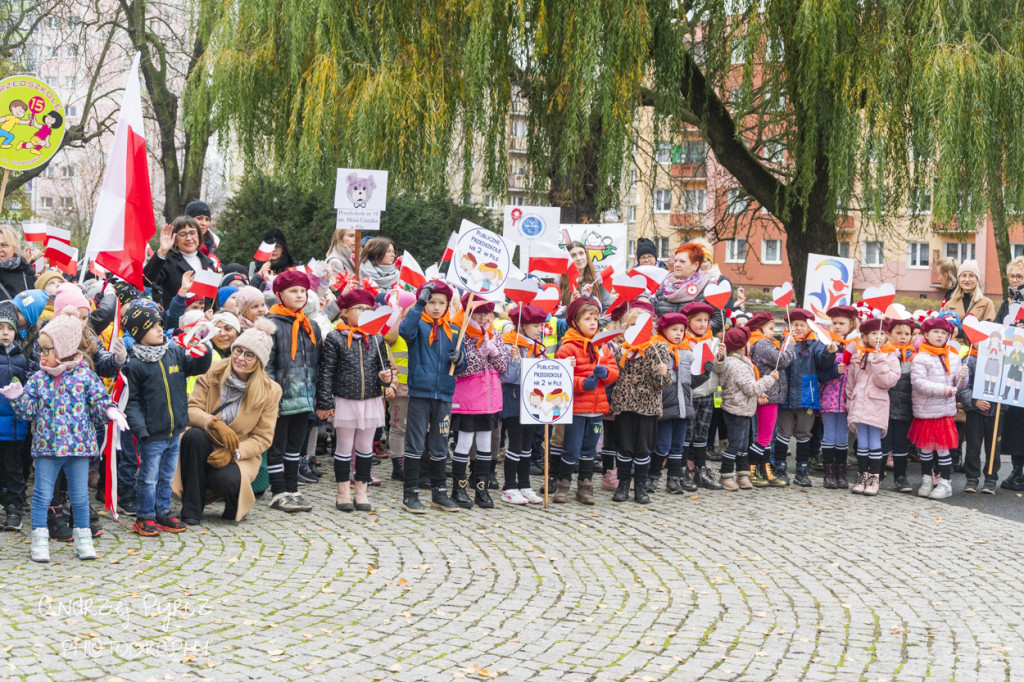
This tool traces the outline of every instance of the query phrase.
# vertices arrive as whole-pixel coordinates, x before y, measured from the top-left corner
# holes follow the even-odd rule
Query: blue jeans
[[[574,416],[572,422],[565,425],[564,429],[562,461],[571,466],[580,461],[592,461],[596,458],[597,444],[603,425],[603,416],[591,417]]]
[[[139,465],[134,438],[130,430],[125,430],[120,433],[121,449],[118,455],[117,467],[118,487],[118,497],[122,500],[134,500],[136,496],[136,479],[139,469]]]
[[[154,519],[157,513],[164,515],[169,514],[171,498],[171,485],[177,466],[181,439],[177,437],[158,439],[150,438],[141,445],[141,464],[139,470],[136,498],[137,508],[136,518],[147,519]]]
[[[655,453],[661,456],[678,455],[680,459],[684,450],[687,427],[687,420],[680,418],[662,420],[658,424],[658,433],[655,448]]]
[[[881,429],[877,427],[861,423],[856,423],[858,440],[857,445],[858,452],[867,451],[878,452],[882,452],[881,439],[882,441]]]
[[[848,436],[847,413],[843,412],[822,412],[821,414],[823,425],[822,448],[833,447],[845,450],[848,444]]]
[[[75,528],[88,528],[90,519],[88,489],[89,457],[75,456],[58,457],[46,456],[35,458],[35,477],[31,510],[31,524],[33,529],[47,528],[47,512],[53,496],[54,487],[59,471],[64,470],[67,481],[68,494],[72,507]]]

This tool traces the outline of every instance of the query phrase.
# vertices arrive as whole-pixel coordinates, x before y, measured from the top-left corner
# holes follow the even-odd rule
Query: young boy
[[[31,442],[28,422],[16,418],[9,400],[0,396],[0,483],[0,489],[4,490],[2,502],[6,512],[5,530],[16,531],[22,529],[22,511],[26,486],[24,460],[29,454]],[[0,305],[0,354],[5,359],[0,364],[0,385],[5,386],[17,380],[25,384],[28,378],[27,361],[20,347],[15,341],[17,336],[18,312],[12,303],[3,301]]]
[[[400,325],[399,332],[407,344],[409,360],[408,387],[409,399],[407,411],[405,449],[403,510],[421,515],[427,511],[419,499],[418,484],[422,458],[425,453],[430,459],[431,505],[444,511],[456,511],[460,508],[449,497],[446,486],[445,461],[447,454],[452,399],[455,387],[454,375],[464,369],[466,364],[464,351],[458,347],[459,330],[449,324],[449,305],[453,293],[451,288],[440,280],[432,280],[422,285],[416,292],[417,300]],[[448,373],[453,364],[456,371]]]
[[[282,387],[282,397],[273,442],[268,453],[268,468],[272,495],[270,507],[286,512],[311,511],[312,507],[298,490],[298,473],[302,448],[310,415],[315,409],[316,385],[318,378],[318,353],[322,343],[321,330],[303,313],[310,284],[308,275],[296,270],[287,270],[274,278],[272,288],[280,303],[273,305],[266,317],[275,325],[273,352],[265,369],[272,380]]]
[[[134,306],[125,314],[124,329],[135,341],[129,361],[124,370],[128,393],[128,401],[125,412],[128,423],[138,442],[141,460],[136,495],[137,512],[133,530],[141,536],[154,537],[161,531],[176,533],[186,530],[187,526],[170,513],[171,485],[178,463],[180,436],[188,423],[187,377],[204,373],[210,368],[211,353],[196,358],[165,337],[159,315],[154,309],[146,306]]]
[[[708,435],[712,421],[716,391],[719,385],[718,376],[724,368],[725,348],[720,343],[718,356],[714,360],[706,362],[702,372],[708,375],[707,381],[692,391],[693,407],[693,415],[688,422],[685,438],[688,447],[687,466],[683,473],[683,488],[689,490],[693,488],[691,483],[709,490],[722,490],[722,485],[706,466],[708,445]],[[685,335],[685,342],[692,350],[699,342],[712,339],[711,317],[715,310],[712,306],[701,301],[694,301],[684,307],[682,311],[687,319],[687,329]]]

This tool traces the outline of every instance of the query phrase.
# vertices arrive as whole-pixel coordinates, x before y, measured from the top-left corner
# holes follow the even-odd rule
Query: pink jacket
[[[920,351],[913,358],[911,372],[913,416],[918,419],[935,419],[955,416],[957,411],[955,393],[966,384],[967,377],[958,382],[958,375],[961,364],[959,356],[955,353],[948,355],[951,371],[947,372],[940,358]]]
[[[869,353],[863,370],[859,360],[853,359],[847,369],[846,391],[848,414],[848,422],[852,429],[854,424],[863,424],[881,428],[884,436],[888,426],[890,405],[889,389],[896,385],[901,375],[900,363],[896,353]]]
[[[463,372],[456,376],[452,405],[452,414],[498,414],[502,409],[503,402],[500,375],[507,369],[510,359],[509,353],[499,339],[491,339],[478,349],[473,339],[468,338],[462,346],[466,353],[467,365]]]

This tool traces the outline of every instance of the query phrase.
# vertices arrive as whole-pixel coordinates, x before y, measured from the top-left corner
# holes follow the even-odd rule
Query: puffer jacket
[[[322,342],[319,326],[311,322],[315,343],[301,327],[298,331],[294,359],[292,355],[292,331],[293,319],[279,314],[269,314],[265,317],[275,325],[273,347],[269,361],[265,369],[270,378],[281,386],[282,394],[279,411],[279,415],[284,416],[314,411],[317,391],[319,352]]]
[[[805,339],[801,341],[791,343],[794,355],[790,364],[786,369],[787,390],[784,401],[780,407],[787,409],[807,409],[816,410],[820,409],[820,397],[818,372],[834,367],[834,355],[827,352],[826,346],[814,339]]]
[[[127,382],[128,400],[125,409],[125,415],[133,433],[140,442],[150,438],[170,438],[181,434],[188,424],[188,400],[187,377],[204,374],[211,366],[212,354],[208,353],[197,359],[173,342],[168,342],[168,348],[158,362],[145,362],[132,354],[123,371]]]
[[[901,375],[895,386],[889,389],[890,408],[889,415],[890,421],[913,421],[911,371],[914,352],[913,346],[909,346],[905,351],[896,351],[900,363]]]
[[[709,380],[711,373],[705,372],[696,376],[692,375],[693,352],[689,350],[679,350],[679,367],[669,366],[669,384],[662,390],[662,412],[661,421],[673,419],[687,419],[696,415],[693,405],[693,391]],[[666,351],[671,361],[673,359],[671,352],[666,345]]]
[[[788,382],[786,370],[794,358],[794,345],[790,344],[783,350],[778,348],[768,339],[760,339],[750,348],[750,360],[763,377],[777,368],[779,372],[779,379],[772,387],[767,394],[768,404],[778,405],[784,403],[788,389]]]
[[[632,354],[623,361],[623,349],[617,344],[613,344],[613,352],[617,361],[621,363],[621,369],[617,380],[612,387],[610,407],[613,413],[630,412],[648,416],[662,417],[662,393],[671,381],[670,373],[661,374],[657,367],[662,364],[671,369],[673,361],[665,345],[660,343],[650,346],[643,355]]]
[[[724,368],[720,376],[723,392],[722,409],[729,414],[748,418],[756,413],[758,397],[773,387],[776,382],[769,374],[756,378],[754,366],[749,358],[745,355],[729,354],[725,359]]]
[[[846,393],[849,424],[864,424],[882,429],[884,435],[888,428],[889,418],[889,390],[896,385],[900,378],[901,372],[898,355],[894,352],[875,352],[867,354],[867,361],[862,369],[860,360],[852,359],[847,371]]]
[[[379,373],[388,367],[382,365],[381,358],[386,354],[381,337],[376,335],[367,339],[355,338],[348,344],[349,331],[332,330],[325,338],[319,353],[319,372],[317,382],[316,409],[321,410],[334,409],[334,397],[353,400],[381,399],[383,394]]]
[[[478,348],[472,339],[467,339],[463,345],[466,355],[466,366],[457,374],[452,402],[452,414],[497,414],[503,409],[503,397],[501,376],[509,367],[510,353],[499,339],[491,339]],[[493,355],[486,355],[487,348],[497,349],[497,353]]]
[[[964,386],[957,392],[957,401],[966,413],[978,413],[984,416],[989,416],[994,415],[996,408],[996,404],[993,400],[989,400],[989,410],[983,411],[975,404],[978,402],[973,396],[973,388],[978,358],[973,355],[969,355],[963,360],[963,364],[968,367],[969,371],[968,378]]]
[[[833,413],[842,413],[847,412],[847,374],[839,374],[839,366],[843,363],[844,344],[837,344],[838,348],[836,354],[828,354],[833,360],[832,367],[819,372],[819,380],[821,387],[820,408],[822,412]]]
[[[596,360],[592,359],[582,343],[572,340],[562,342],[555,355],[556,359],[575,358],[574,379],[573,413],[577,415],[588,414],[604,414],[610,411],[605,387],[615,383],[619,375],[619,368],[611,351],[606,348],[599,348]],[[597,363],[608,369],[608,376],[599,380],[596,390],[588,391],[583,390],[583,382],[592,374]]]
[[[16,377],[23,385],[27,382],[29,375],[26,359],[19,345],[15,342],[7,346],[0,346],[0,386],[5,386],[13,382]],[[28,422],[17,418],[9,400],[0,395],[0,441],[6,441],[23,440],[29,436]]]
[[[503,344],[510,357],[507,368],[500,376],[503,404],[499,415],[501,419],[520,416],[521,378],[522,359],[530,357],[528,348],[510,344]]]
[[[968,380],[958,381],[957,377],[961,364],[959,356],[954,353],[947,355],[950,367],[948,373],[939,357],[918,351],[913,358],[911,373],[913,414],[916,419],[935,419],[955,416],[957,411],[955,392],[964,386]]]
[[[408,393],[411,398],[423,398],[452,402],[455,386],[455,376],[449,374],[450,365],[449,354],[457,345],[460,331],[457,327],[452,326],[452,336],[450,340],[444,332],[440,331],[433,344],[428,343],[432,326],[421,319],[425,307],[417,302],[404,317],[399,328],[400,335],[408,344]],[[462,364],[455,368],[457,373],[465,366],[465,358]]]

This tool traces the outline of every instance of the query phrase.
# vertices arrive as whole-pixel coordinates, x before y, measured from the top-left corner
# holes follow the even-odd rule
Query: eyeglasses
[[[1013,274],[1009,274],[1008,277],[1009,280],[1017,281],[1024,280],[1024,273],[1015,273]]]
[[[349,308],[349,310],[360,313],[373,309],[369,306],[363,305],[354,305]]]
[[[250,362],[256,359],[256,355],[250,351],[244,349],[240,347],[232,348],[232,358],[243,358],[246,362]]]
[[[193,238],[198,237],[198,232],[194,230],[184,230],[176,233],[176,237]]]
[[[49,355],[50,353],[55,352],[55,347],[44,347],[40,345],[39,347],[39,353],[40,357],[44,357]]]

